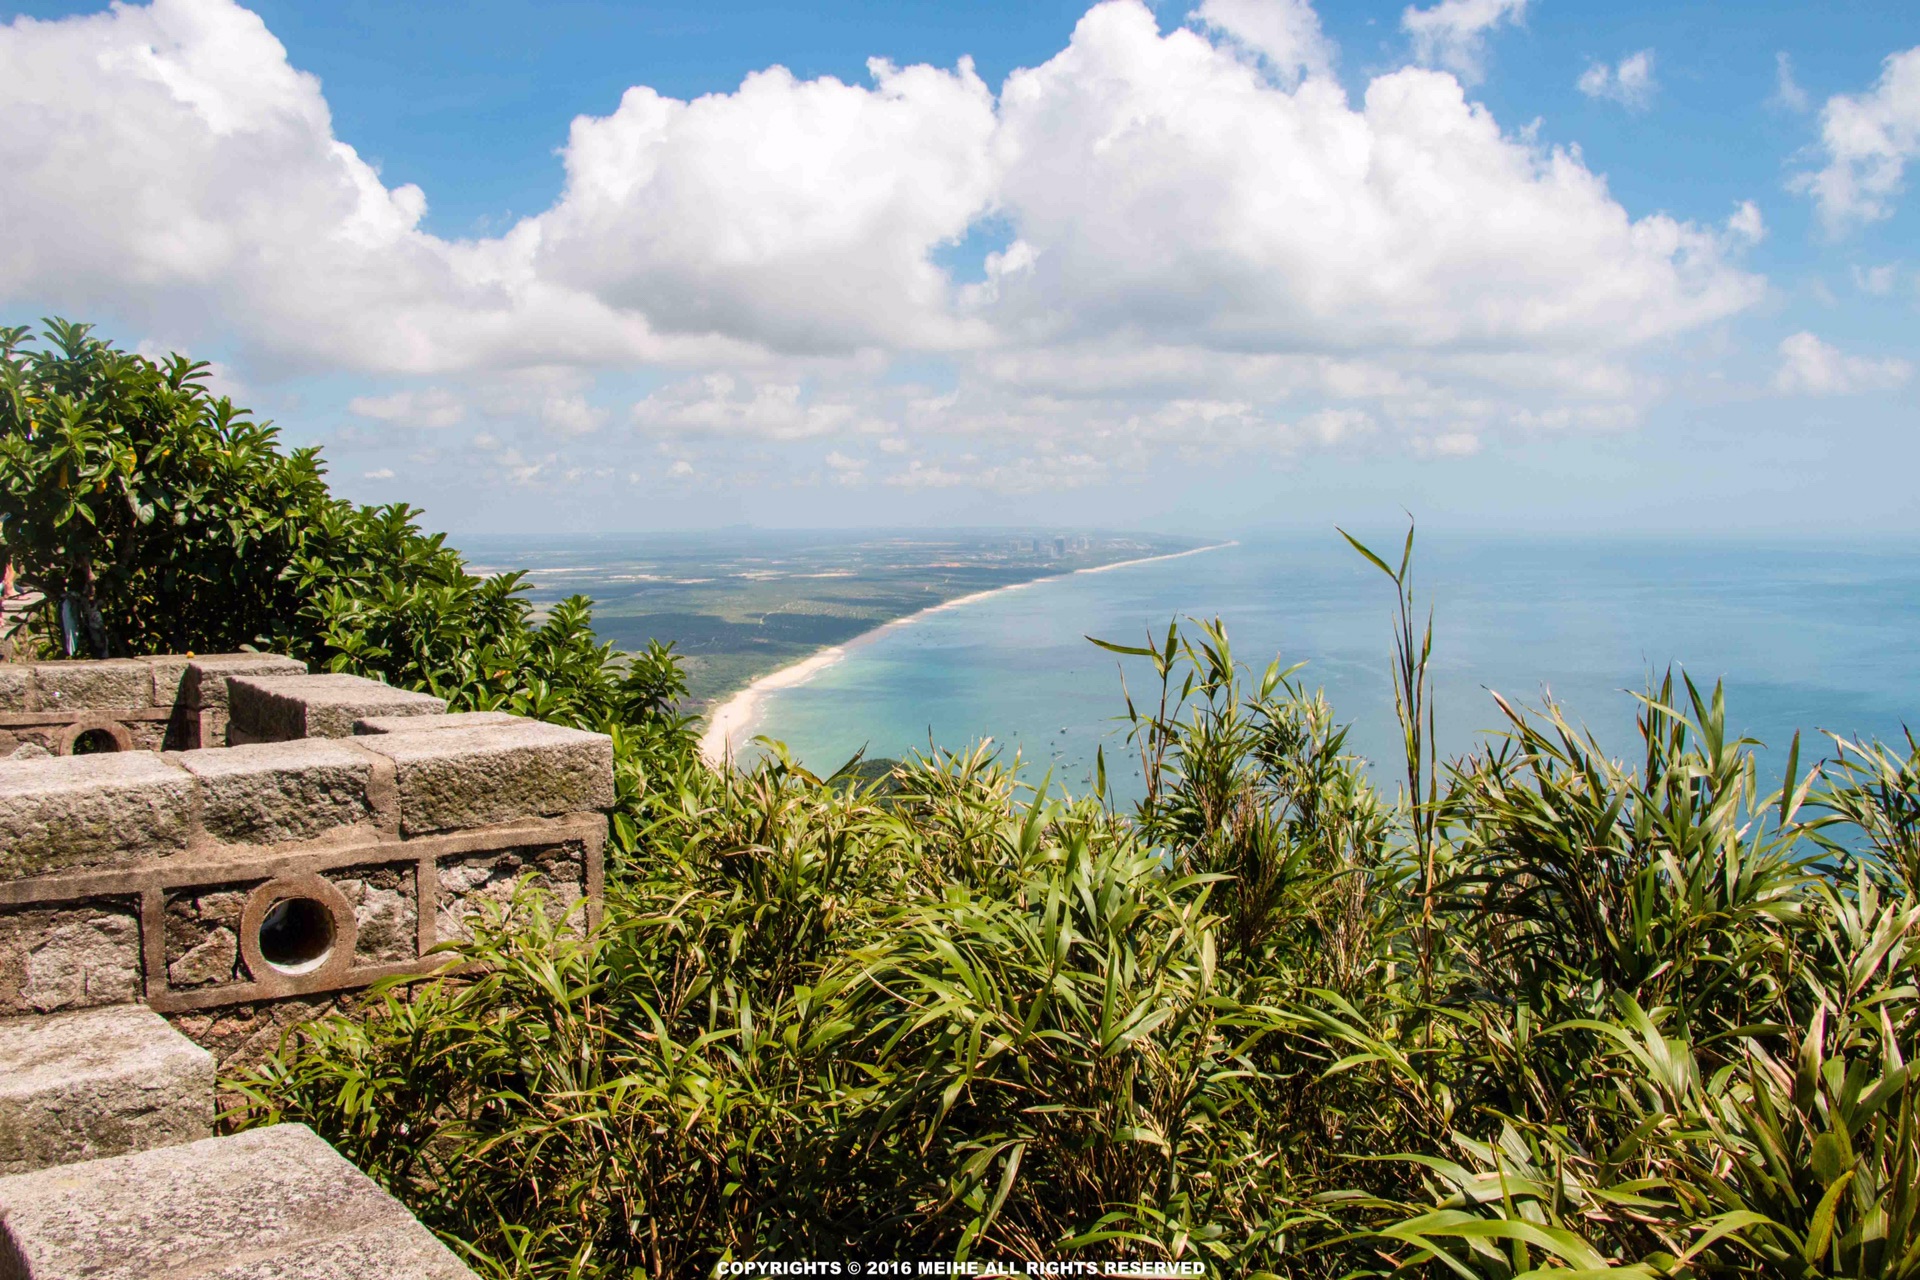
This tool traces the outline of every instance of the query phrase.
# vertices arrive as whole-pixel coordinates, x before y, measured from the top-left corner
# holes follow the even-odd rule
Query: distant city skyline
[[[1920,12],[1909,2],[1816,5],[1473,0],[1309,5],[1306,0],[777,6],[563,3],[0,3],[0,324],[64,314],[151,355],[175,348],[214,362],[216,384],[328,458],[336,491],[362,501],[410,501],[455,533],[870,525],[1142,527],[1209,533],[1395,518],[1403,506],[1437,529],[1874,535],[1919,533],[1920,213],[1905,170],[1920,154]]]

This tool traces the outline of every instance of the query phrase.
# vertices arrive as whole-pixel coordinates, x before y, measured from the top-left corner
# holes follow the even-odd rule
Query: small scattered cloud
[[[692,463],[685,459],[678,459],[670,466],[667,473],[670,477],[679,479],[692,477],[695,473],[695,469]]]
[[[865,483],[866,460],[834,450],[829,452],[824,459],[826,465],[830,468],[837,483],[850,486]]]
[[[1409,6],[1402,12],[1401,27],[1412,39],[1416,59],[1423,64],[1446,68],[1471,84],[1484,78],[1487,43],[1491,33],[1501,25],[1518,25],[1524,21],[1528,0],[1445,0],[1427,9]]]
[[[1793,72],[1791,56],[1785,51],[1776,53],[1776,85],[1772,103],[1795,114],[1805,113],[1810,107],[1809,95],[1797,82]]]
[[[1654,76],[1654,52],[1649,48],[1626,56],[1613,66],[1603,62],[1592,63],[1578,79],[1577,88],[1590,98],[1612,101],[1633,110],[1645,110],[1651,103],[1657,88]]]
[[[1810,332],[1802,331],[1783,340],[1779,348],[1781,363],[1775,377],[1775,388],[1784,393],[1814,395],[1841,395],[1894,389],[1906,384],[1912,373],[1910,362],[1897,358],[1873,358],[1847,355]]]
[[[1426,456],[1449,458],[1469,457],[1480,453],[1484,446],[1480,435],[1469,431],[1455,431],[1415,439],[1414,446],[1416,453]]]
[[[1856,265],[1852,267],[1852,276],[1855,286],[1860,292],[1874,296],[1888,296],[1893,292],[1898,282],[1899,265],[1894,263],[1866,267]]]
[[[1766,226],[1760,210],[1755,202],[1748,200],[1742,202],[1728,219],[1726,225],[1727,233],[1732,240],[1749,246],[1758,244],[1766,236]]]
[[[1828,162],[1817,172],[1802,174],[1790,185],[1814,199],[1829,233],[1837,235],[1857,225],[1885,219],[1892,215],[1895,197],[1902,191],[1906,163],[1920,153],[1920,50],[1919,46],[1887,57],[1876,85],[1865,94],[1831,96],[1821,110],[1822,144]]]
[[[435,387],[422,390],[402,390],[387,395],[353,397],[348,403],[348,411],[356,416],[397,426],[437,429],[456,425],[465,418],[465,405],[459,397],[446,389]]]
[[[855,406],[812,396],[799,383],[757,382],[720,371],[662,387],[632,406],[632,422],[645,431],[678,434],[733,434],[785,440],[822,436],[837,431],[856,431],[863,425]]]
[[[363,478],[372,481],[387,481],[395,478],[395,472],[390,468],[379,468],[363,472]]]
[[[607,411],[591,404],[582,395],[562,395],[548,397],[540,408],[540,422],[550,432],[565,438],[573,438],[586,435],[598,430],[608,419]]]

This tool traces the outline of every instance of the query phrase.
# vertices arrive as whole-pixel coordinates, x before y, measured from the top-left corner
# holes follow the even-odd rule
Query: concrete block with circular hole
[[[172,707],[111,712],[144,732],[197,706],[217,686],[242,738],[249,727],[284,740],[168,752],[124,751],[0,763],[0,1016],[142,1001],[160,1014],[191,1018],[205,1045],[255,1046],[271,1040],[247,1032],[253,1018],[297,1005],[318,1010],[330,996],[384,979],[430,975],[452,961],[436,945],[468,936],[477,918],[536,903],[558,922],[597,920],[613,782],[610,739],[502,713],[446,714],[441,700],[353,677],[290,675],[300,665],[268,654],[148,659],[146,669]],[[72,734],[87,723],[81,714],[0,714],[0,733],[30,721],[43,731]],[[93,680],[102,689],[125,679],[125,664]]]
[[[341,674],[273,676],[229,676],[228,739],[233,744],[313,738],[339,738],[353,736],[355,722],[372,717],[440,714],[446,711],[446,701],[430,695],[395,688],[363,677]]]
[[[282,655],[243,653],[218,655],[164,655],[100,661],[74,660],[0,665],[0,757],[26,744],[60,755],[137,750],[186,749],[225,741],[226,678],[232,674],[288,675],[305,673],[305,664]]]
[[[0,1274],[11,1280],[145,1280],[157,1276],[257,1280],[324,1277],[328,1280],[472,1280],[472,1273],[402,1206],[304,1125],[285,1124],[0,1179]]]
[[[211,1136],[214,1113],[214,1066],[212,1056],[173,1029],[161,1016],[140,1005],[125,1004],[70,1013],[0,1019],[0,1176],[197,1140]]]

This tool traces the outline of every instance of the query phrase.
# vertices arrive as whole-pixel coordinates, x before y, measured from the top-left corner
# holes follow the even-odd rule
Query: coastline
[[[805,658],[760,677],[716,707],[708,719],[699,741],[699,751],[711,763],[724,764],[735,754],[740,741],[750,739],[756,715],[766,694],[799,685],[841,660],[851,650],[871,642],[890,630],[910,625],[925,616],[1045,582],[1081,574],[1092,574],[1194,555],[1239,545],[1235,539],[1183,551],[1139,558],[1046,575],[958,597],[891,620],[838,645],[825,647]]]

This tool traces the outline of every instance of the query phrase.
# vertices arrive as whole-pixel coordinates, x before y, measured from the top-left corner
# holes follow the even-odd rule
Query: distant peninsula
[[[650,640],[670,641],[685,658],[690,687],[687,710],[703,715],[764,677],[878,628],[933,607],[1041,578],[1197,550],[1211,544],[1197,537],[1064,528],[959,530],[774,531],[742,529],[697,533],[468,538],[460,540],[477,567],[528,569],[536,604],[549,604],[579,592],[595,599],[594,628],[601,639],[629,651],[643,649]]]

